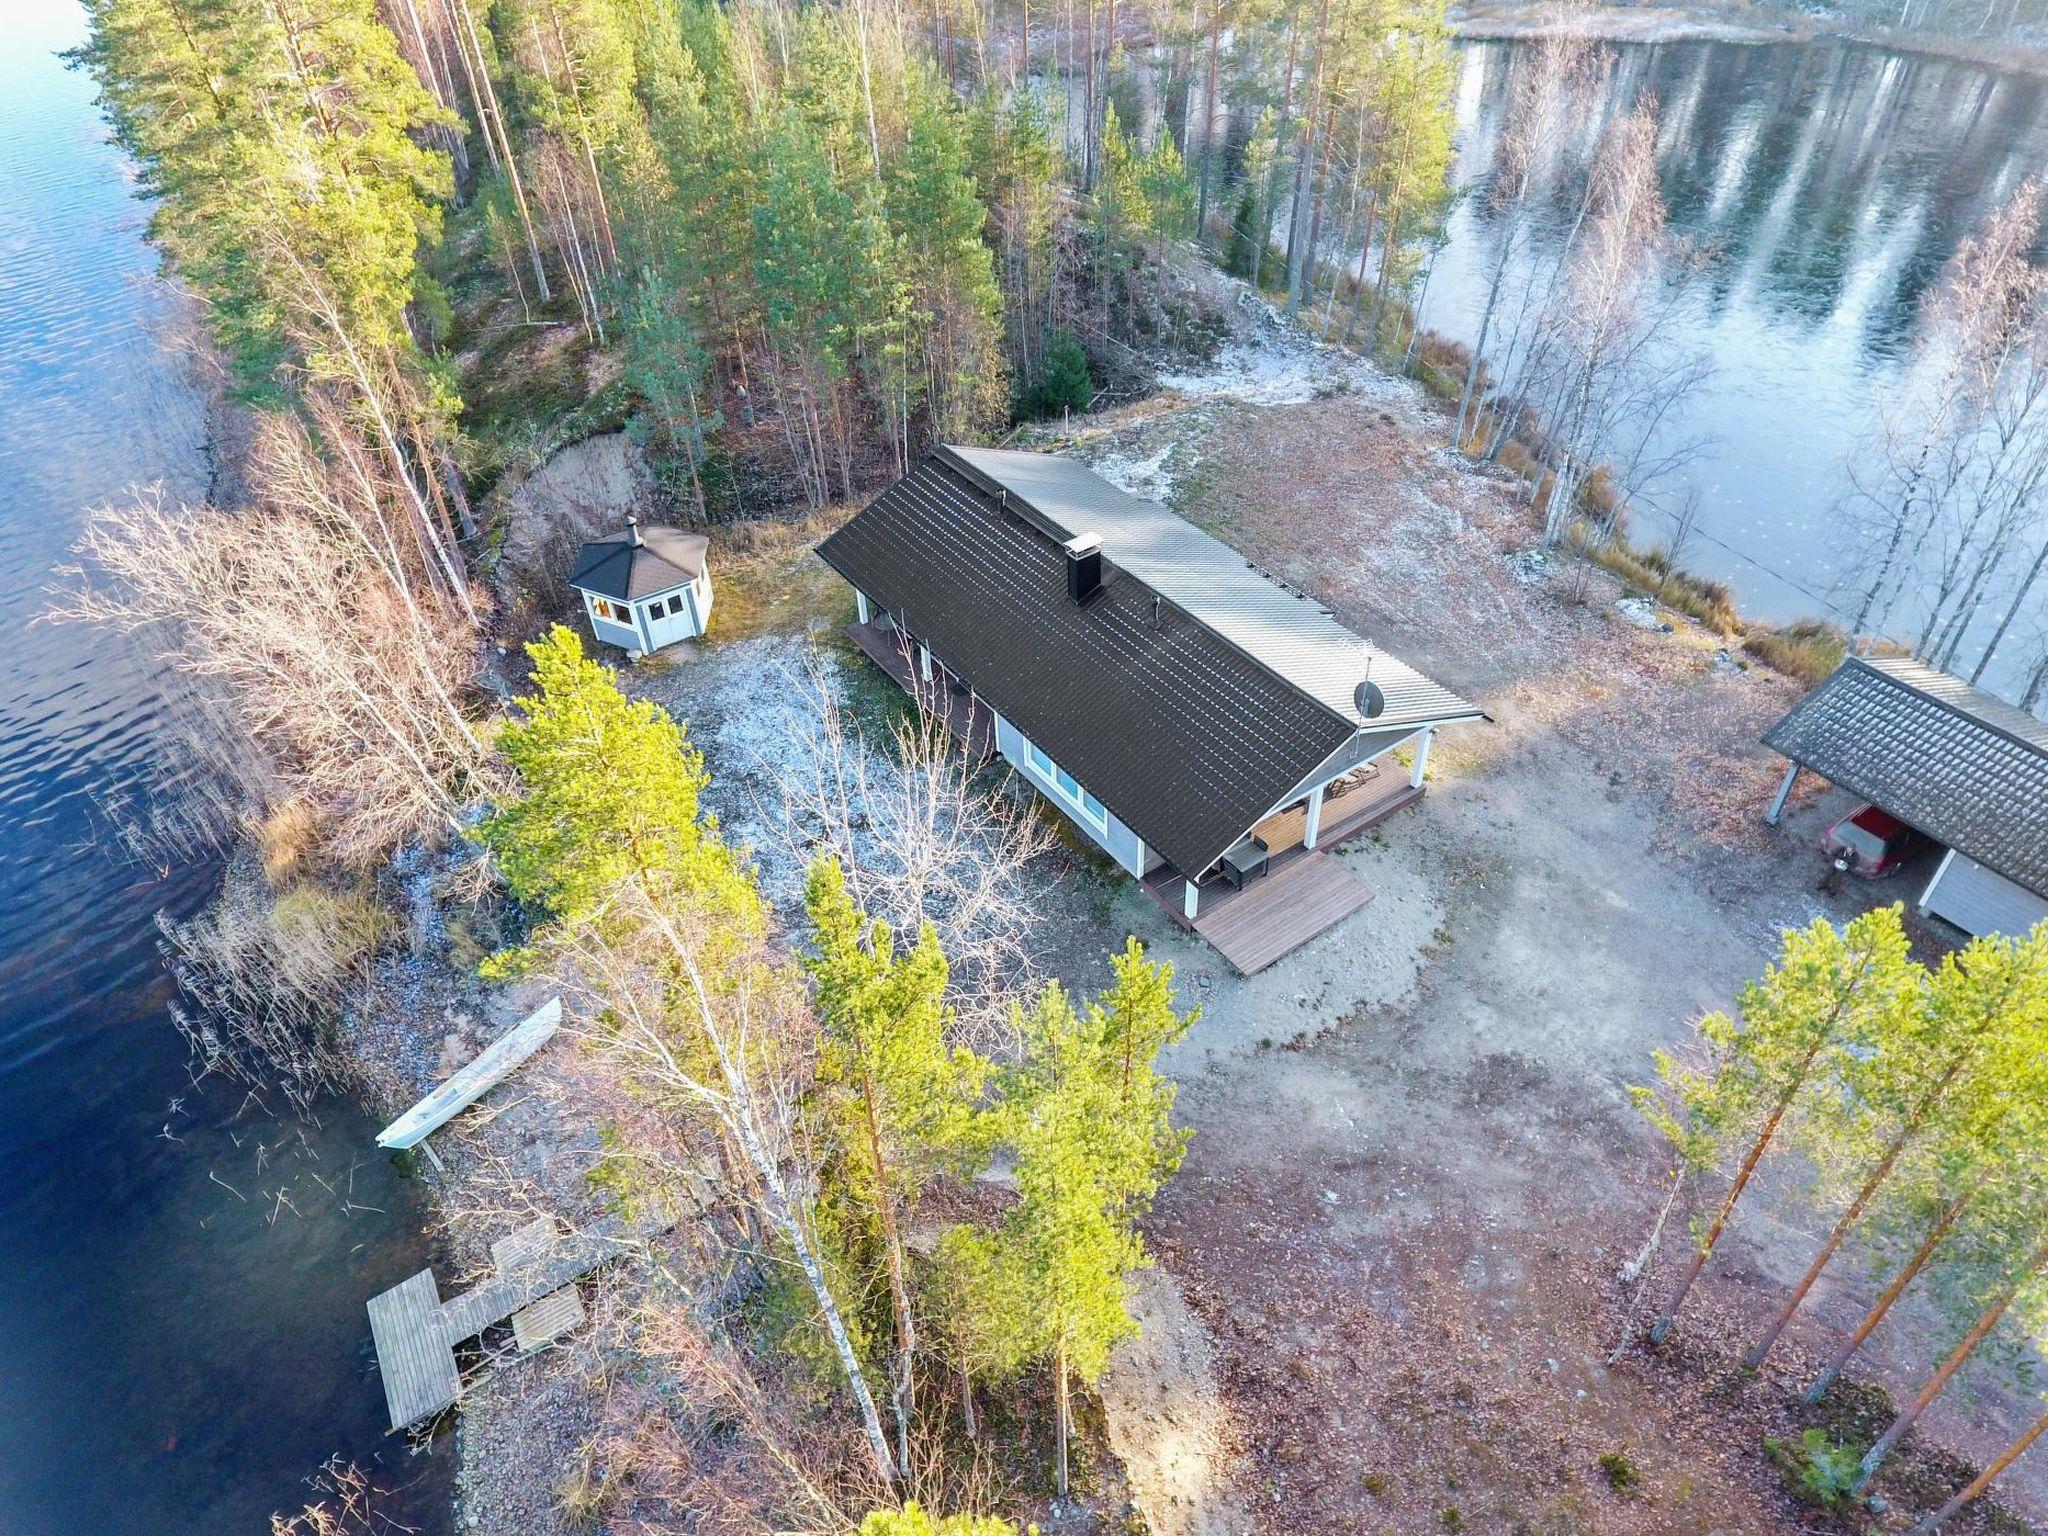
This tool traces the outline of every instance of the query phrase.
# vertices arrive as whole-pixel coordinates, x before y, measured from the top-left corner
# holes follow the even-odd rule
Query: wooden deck
[[[976,761],[984,761],[996,754],[995,717],[964,684],[947,678],[935,667],[933,682],[927,683],[916,677],[916,659],[901,633],[857,622],[846,626],[845,635],[923,707],[937,712],[953,735],[961,741]]]
[[[1303,827],[1289,823],[1293,817],[1305,825],[1305,808],[1284,812],[1260,825],[1262,840],[1271,831],[1269,872],[1240,890],[1214,876],[1200,886],[1197,917],[1190,926],[1182,913],[1186,880],[1168,869],[1146,879],[1142,887],[1165,907],[1174,920],[1209,941],[1241,976],[1255,974],[1344,920],[1374,899],[1370,888],[1333,856],[1331,851],[1423,796],[1423,789],[1409,785],[1405,776],[1389,767],[1345,796],[1332,798],[1325,806],[1316,850],[1299,846]]]
[[[443,1302],[431,1269],[421,1271],[369,1300],[367,1305],[393,1432],[437,1414],[457,1401],[463,1386],[454,1346],[515,1315],[527,1311],[528,1330],[537,1335],[554,1327],[540,1343],[573,1326],[559,1292],[575,1298],[574,1281],[620,1251],[617,1242],[590,1235],[559,1236],[550,1220],[542,1218],[492,1245],[497,1275],[473,1289]],[[574,1307],[580,1319],[580,1297]]]

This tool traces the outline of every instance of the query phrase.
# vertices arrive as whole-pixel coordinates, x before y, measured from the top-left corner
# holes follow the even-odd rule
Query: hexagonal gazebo
[[[583,597],[592,632],[597,639],[637,654],[650,654],[676,642],[704,634],[712,606],[712,587],[707,565],[708,537],[660,525],[642,529],[637,518],[629,518],[626,530],[582,545],[568,581]]]

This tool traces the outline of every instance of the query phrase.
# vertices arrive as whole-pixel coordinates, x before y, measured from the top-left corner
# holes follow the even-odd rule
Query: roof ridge
[[[2028,719],[2034,718],[2006,701],[1915,656],[1875,657],[1853,655],[1845,658],[1845,663],[1853,663],[1892,687],[1914,694],[1948,713],[1998,735],[2030,752],[2048,759],[2048,744],[1984,714],[1965,709],[1929,689],[1920,687],[1881,664],[1885,662],[1906,663],[1946,679],[1998,708]],[[2040,722],[2041,729],[2048,733],[2048,722]]]
[[[1325,715],[1354,733],[1375,729],[1371,719],[1355,720],[1213,623],[1134,572],[1105,548],[1103,559],[1163,603],[1171,604],[1179,613]],[[1242,552],[1167,507],[1124,490],[1077,460],[1069,460],[1120,494],[1174,518],[1217,545],[1259,577],[1293,599],[1311,607],[1367,651],[1366,677],[1370,675],[1370,657],[1397,660],[1343,625],[1327,607],[1304,592],[1280,580]],[[1018,502],[1035,514],[1035,523],[1053,525],[1039,530],[1050,538],[1061,524],[1022,493],[1003,485],[965,459],[960,449],[942,443],[931,450],[932,456],[943,455],[947,466],[961,469],[968,480],[1008,506]],[[1034,457],[1028,450],[993,448],[972,451],[1015,453],[1023,457]],[[1417,721],[1410,729],[1419,729],[1430,721]],[[1091,530],[1067,530],[1067,537]],[[1476,706],[1472,706],[1480,718],[1489,718]]]

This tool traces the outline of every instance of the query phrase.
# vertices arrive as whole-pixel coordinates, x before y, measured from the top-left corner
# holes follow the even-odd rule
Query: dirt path
[[[1124,1466],[1135,1498],[1154,1536],[1237,1536],[1251,1525],[1235,1492],[1228,1417],[1216,1382],[1213,1349],[1203,1324],[1188,1307],[1172,1277],[1156,1267],[1139,1275],[1132,1286],[1131,1311],[1141,1330],[1139,1337],[1117,1349],[1100,1387],[1111,1443]]]

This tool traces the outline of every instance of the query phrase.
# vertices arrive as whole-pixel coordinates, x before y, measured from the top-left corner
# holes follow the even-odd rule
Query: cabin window
[[[669,598],[666,612],[671,616],[679,614],[683,611],[684,599],[683,594],[679,593]]]
[[[1054,793],[1085,821],[1099,831],[1107,831],[1109,818],[1105,807],[1068,772],[1057,764],[1037,743],[1025,738],[1025,752],[1028,763],[1052,781]]]

